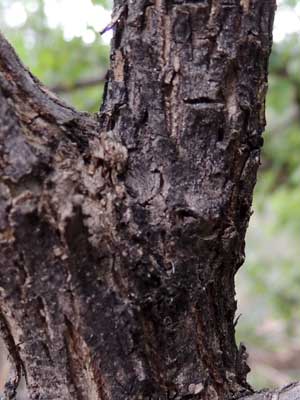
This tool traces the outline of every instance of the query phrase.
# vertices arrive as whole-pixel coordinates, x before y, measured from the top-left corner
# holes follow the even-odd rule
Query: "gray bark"
[[[236,346],[234,334],[236,309],[234,275],[244,260],[244,239],[249,218],[265,123],[264,107],[275,4],[273,0],[150,1],[116,2],[114,36],[111,53],[111,64],[101,111],[97,116],[77,112],[54,96],[24,68],[4,38],[0,37],[0,132],[2,176],[0,186],[1,272],[0,281],[0,325],[16,370],[16,377],[7,385],[6,396],[12,398],[21,375],[25,375],[31,399],[91,400],[153,399],[230,399],[253,393],[246,380],[248,370],[244,345]]]

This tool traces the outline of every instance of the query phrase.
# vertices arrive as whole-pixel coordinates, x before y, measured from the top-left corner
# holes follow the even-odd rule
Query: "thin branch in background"
[[[104,83],[106,77],[106,73],[99,77],[91,78],[70,83],[61,83],[51,87],[51,91],[55,93],[67,93],[72,92],[76,90],[86,88],[100,85]]]

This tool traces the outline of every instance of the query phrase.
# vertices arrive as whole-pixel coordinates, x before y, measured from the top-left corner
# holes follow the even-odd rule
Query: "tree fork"
[[[52,94],[26,70],[4,38],[0,36],[0,131],[2,176],[0,186],[1,273],[0,282],[0,307],[5,334],[14,350],[16,369],[26,374],[30,398],[48,400],[227,399],[253,393],[246,380],[248,370],[244,345],[237,348],[234,337],[236,302],[233,276],[244,261],[244,238],[249,218],[265,123],[264,112],[268,59],[271,48],[275,0],[147,1],[116,1],[115,10],[117,17],[111,53],[111,63],[101,112],[95,116],[75,111]],[[295,385],[281,393],[295,393],[299,386]],[[263,399],[271,394],[262,393],[248,399]]]

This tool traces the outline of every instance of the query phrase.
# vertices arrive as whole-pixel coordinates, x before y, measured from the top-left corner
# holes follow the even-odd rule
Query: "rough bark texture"
[[[244,237],[249,218],[264,126],[264,106],[273,17],[275,5],[273,0],[155,0],[116,1],[115,8],[116,24],[103,106],[97,117],[77,112],[49,93],[22,65],[4,38],[0,37],[0,139],[2,176],[0,186],[1,269],[0,284],[0,325],[16,370],[16,377],[7,385],[6,396],[12,397],[20,375],[25,374],[31,399],[55,400],[228,399],[251,393],[246,377],[248,370],[244,345],[237,348],[234,337],[236,304],[233,276],[244,261]],[[264,393],[248,399],[266,399]]]

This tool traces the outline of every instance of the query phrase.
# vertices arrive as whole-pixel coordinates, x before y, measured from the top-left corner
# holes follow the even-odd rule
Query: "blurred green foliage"
[[[300,332],[299,314],[300,308],[300,156],[300,45],[299,34],[294,33],[285,36],[283,40],[274,43],[270,64],[269,88],[267,100],[267,129],[264,135],[265,143],[262,156],[262,162],[254,199],[254,215],[251,221],[247,237],[247,262],[237,276],[237,288],[240,312],[244,315],[239,320],[237,335],[239,339],[255,348],[275,351],[296,342]],[[61,85],[72,88],[76,82],[101,77],[107,69],[109,49],[100,36],[95,27],[86,26],[93,33],[87,43],[80,34],[66,40],[63,26],[58,26],[54,29],[49,26],[45,9],[46,0],[0,0],[0,22],[2,29],[13,45],[23,61],[44,83],[51,87]],[[103,84],[61,93],[65,98],[79,109],[97,112],[100,106]],[[4,13],[16,3],[20,3],[27,14],[22,24],[13,27],[8,24]],[[289,7],[290,12],[299,12],[300,0],[282,0],[279,7]],[[252,381],[257,384],[276,384],[269,378],[257,374],[252,376]],[[111,7],[111,0],[91,0],[95,7]],[[294,376],[296,370],[288,371],[288,376]],[[63,0],[55,0],[58,4]],[[101,23],[99,19],[99,31]]]
[[[237,332],[237,338],[249,345],[251,354],[251,349],[267,350],[282,355],[284,351],[287,359],[292,357],[292,353],[300,349],[300,48],[299,33],[285,35],[283,40],[274,43],[269,68],[269,88],[267,98],[267,128],[264,134],[264,145],[262,153],[262,163],[254,196],[253,214],[246,238],[246,263],[237,275],[237,292],[239,303],[239,311],[243,314],[239,321]],[[255,363],[249,378],[255,386],[278,386],[278,374],[285,381],[300,378],[300,356],[299,362],[287,369],[281,370],[276,364],[261,371]],[[292,12],[300,5],[300,0],[282,1],[279,7],[289,6]]]
[[[13,45],[21,59],[40,80],[50,87],[62,84],[66,87],[72,87],[77,81],[84,81],[93,78],[102,77],[107,70],[109,53],[109,46],[104,44],[99,32],[91,26],[87,26],[87,30],[94,33],[92,42],[85,43],[79,32],[75,37],[65,40],[63,26],[58,26],[54,29],[48,26],[44,0],[24,0],[20,1],[8,0],[0,0],[0,25],[2,30]],[[82,110],[97,111],[100,105],[103,88],[103,83],[97,86],[84,88],[79,91],[66,92],[62,94],[66,100]],[[16,13],[16,24],[12,21],[12,26],[8,25],[6,15],[11,9],[10,21]],[[26,20],[19,26],[15,26],[22,15],[22,9],[26,11]],[[107,6],[111,3],[106,0],[96,1],[103,6]],[[99,29],[100,31],[101,20],[99,20]],[[14,4],[20,6],[14,8]],[[91,1],[86,0],[87,4]]]

